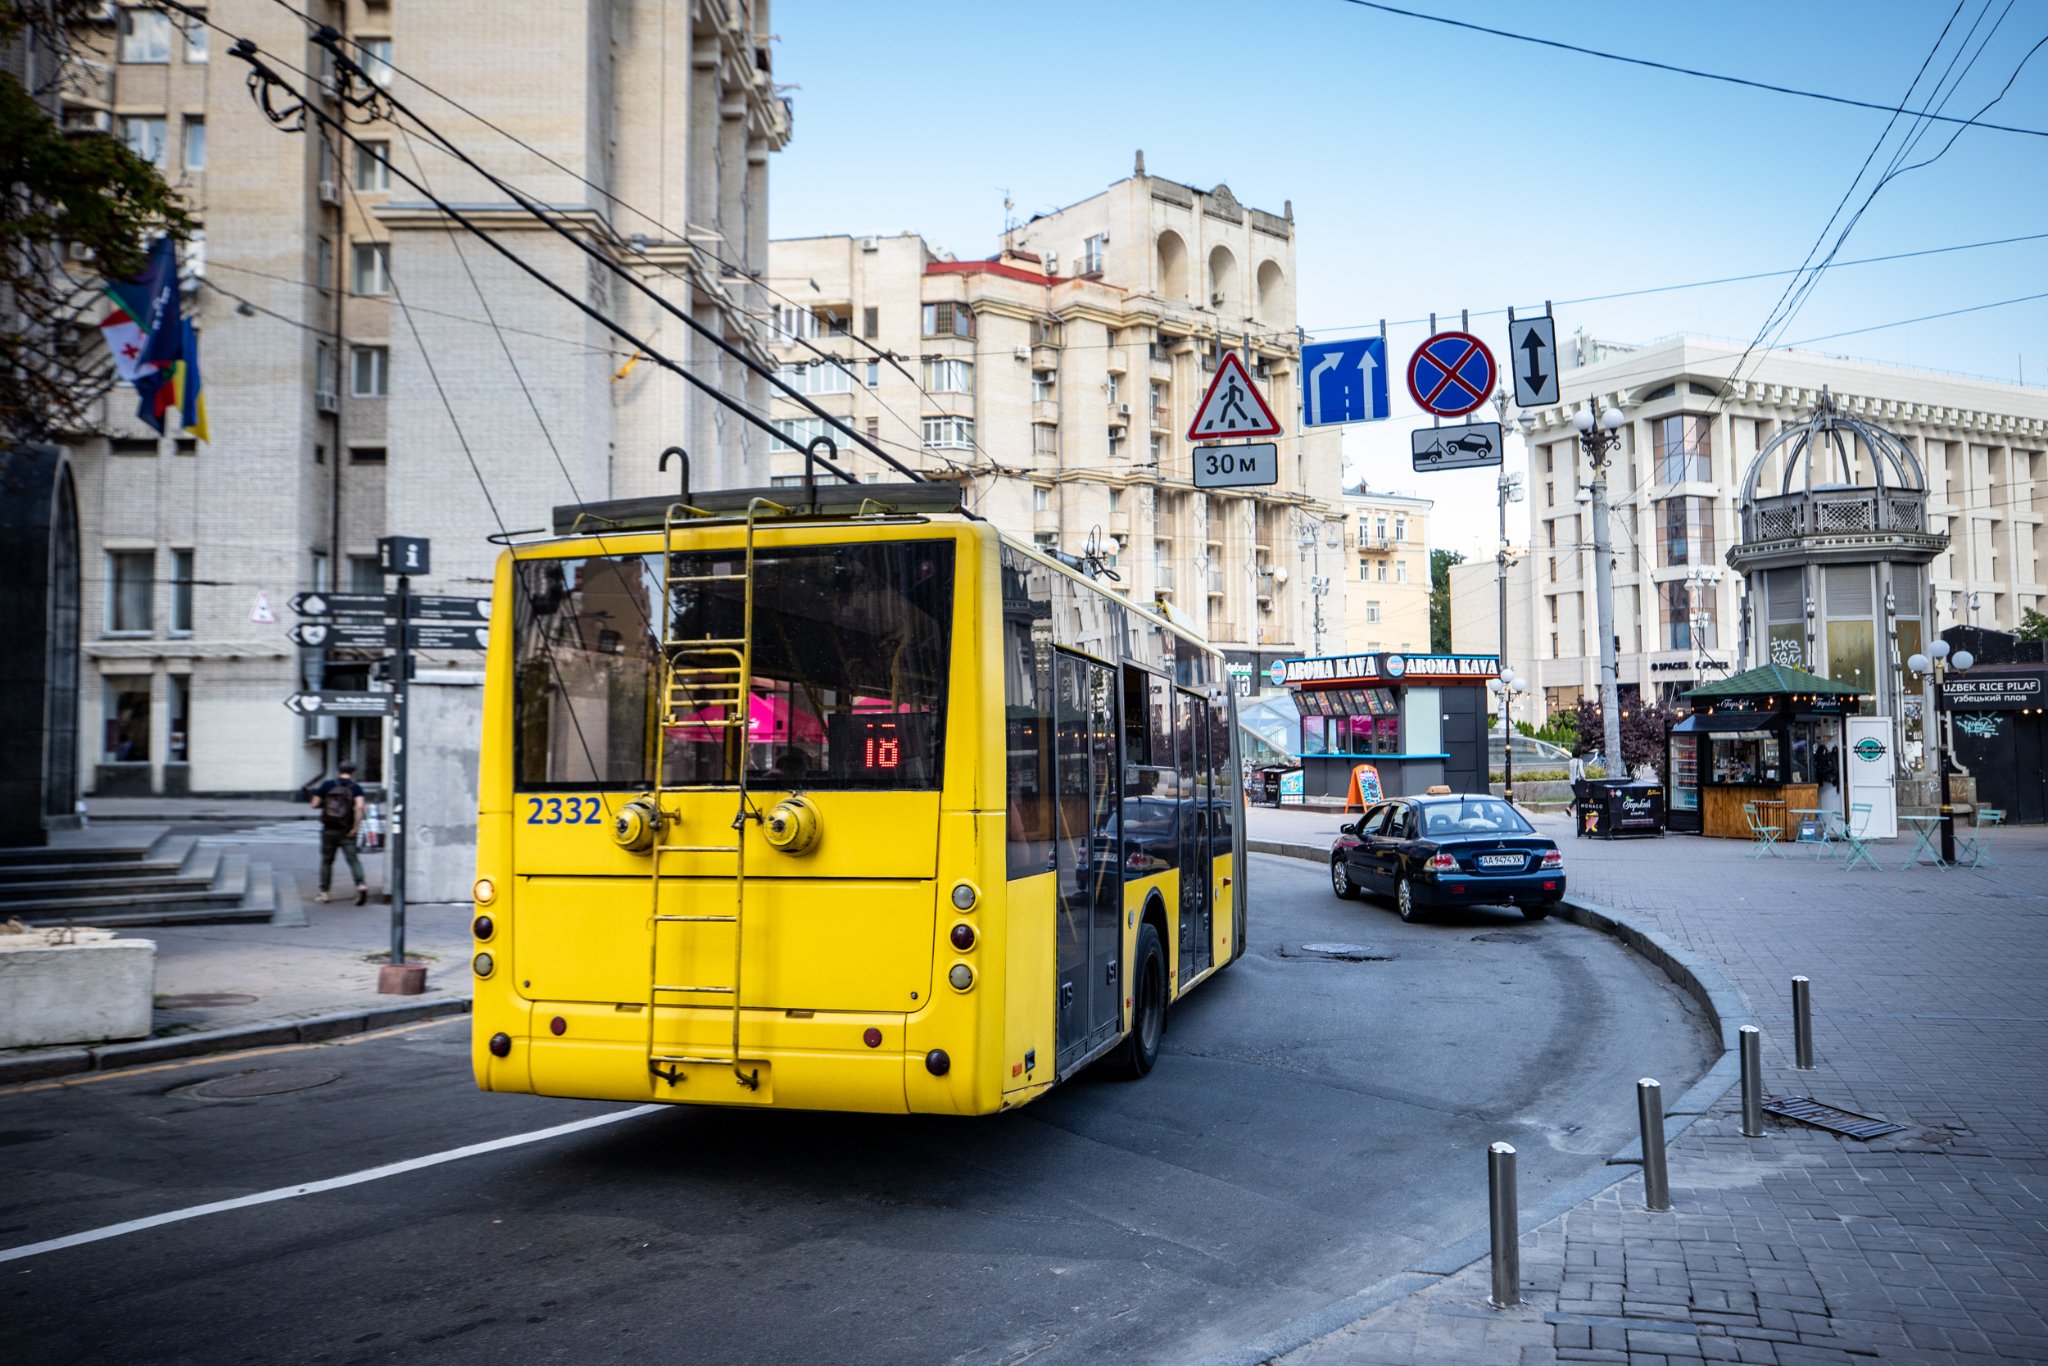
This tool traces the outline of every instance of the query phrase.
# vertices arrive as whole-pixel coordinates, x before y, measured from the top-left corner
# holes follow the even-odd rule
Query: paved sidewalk
[[[1563,816],[1535,816],[1538,827],[1561,839],[1574,899],[1597,905],[1720,970],[1762,1029],[1765,1094],[1808,1096],[1909,1127],[1867,1144],[1769,1118],[1764,1138],[1740,1137],[1739,1095],[1731,1089],[1669,1148],[1673,1213],[1645,1213],[1637,1175],[1523,1237],[1523,1306],[1503,1312],[1487,1306],[1491,1265],[1484,1259],[1284,1356],[1288,1363],[1628,1362],[1633,1366],[1699,1361],[1784,1363],[2048,1361],[2048,888],[2048,829],[2001,831],[1991,870],[1903,869],[1910,841],[1875,844],[1881,871],[1847,871],[1800,848],[1757,862],[1746,843],[1685,837],[1619,842],[1573,840]],[[1340,817],[1259,809],[1247,822],[1252,837],[1326,846]],[[1792,1068],[1788,979],[1801,972],[1813,979],[1816,1069]]]

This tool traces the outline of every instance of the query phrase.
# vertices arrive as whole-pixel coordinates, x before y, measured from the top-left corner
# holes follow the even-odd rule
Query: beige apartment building
[[[516,207],[505,193],[389,121],[353,125],[361,150],[331,132],[286,133],[261,116],[223,33],[142,6],[112,5],[82,32],[91,54],[67,80],[62,115],[67,127],[104,130],[154,160],[187,197],[204,229],[185,254],[184,309],[197,319],[213,440],[159,439],[132,417],[134,393],[124,385],[106,400],[105,435],[71,441],[85,542],[81,762],[88,793],[288,791],[348,756],[374,777],[382,761],[381,723],[297,718],[282,699],[305,688],[376,689],[374,652],[300,650],[287,639],[292,594],[314,588],[383,592],[376,541],[392,533],[432,539],[432,570],[412,586],[433,594],[487,594],[496,532],[548,526],[553,505],[674,488],[655,461],[671,443],[692,451],[699,485],[731,481],[764,453],[768,436],[739,423],[447,219],[400,172],[467,213],[527,262],[759,412],[767,385]],[[517,23],[488,0],[303,0],[309,18],[340,29],[374,79],[492,170],[562,215],[578,239],[629,268],[702,326],[765,359],[753,273],[766,268],[767,158],[791,136],[790,108],[773,87],[768,0],[575,0],[520,7]],[[205,13],[222,31],[250,38],[290,82],[309,71],[317,108],[338,112],[329,65],[299,16],[269,0],[212,0]],[[474,715],[477,654],[421,659],[448,717]]]
[[[1621,405],[1628,418],[1608,476],[1622,693],[1669,701],[1693,686],[1742,668],[1743,585],[1724,558],[1739,536],[1739,489],[1754,456],[1782,429],[1808,420],[1823,387],[1839,408],[1899,434],[1926,472],[1928,529],[1951,539],[1929,569],[1935,628],[1966,623],[2009,631],[2048,598],[2048,392],[2035,388],[1792,351],[1751,355],[1733,389],[1727,383],[1742,348],[1687,336],[1636,348],[1579,339],[1565,346],[1561,405],[1521,415],[1529,450],[1530,580],[1526,626],[1536,657],[1533,678],[1549,710],[1598,692],[1590,507],[1580,496],[1588,475],[1570,415],[1590,400]],[[1493,632],[1491,610],[1472,595],[1475,629]]]
[[[1431,582],[1426,522],[1434,501],[1408,493],[1381,493],[1347,490],[1342,501],[1346,515],[1345,542],[1354,576],[1348,586],[1343,640],[1331,651],[1428,653],[1430,646],[1429,602]]]
[[[1303,434],[1300,423],[1292,209],[1276,215],[1240,204],[1225,185],[1206,191],[1144,173],[1141,155],[1136,173],[1099,194],[1010,230],[998,255],[986,260],[951,260],[916,235],[775,240],[769,253],[782,378],[927,477],[959,481],[976,512],[1045,548],[1100,557],[1136,601],[1161,602],[1228,652],[1240,677],[1262,678],[1271,659],[1336,647],[1346,627],[1342,553],[1320,549],[1345,523],[1336,431]],[[1184,435],[1226,348],[1238,351],[1282,425],[1277,486],[1202,491],[1193,487],[1193,448]],[[796,480],[803,462],[796,448],[827,432],[824,423],[779,395],[773,405],[790,443],[771,458],[777,480]],[[894,478],[871,454],[841,452],[862,477]]]

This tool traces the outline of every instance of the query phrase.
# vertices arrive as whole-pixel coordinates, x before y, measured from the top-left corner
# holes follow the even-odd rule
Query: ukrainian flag
[[[181,318],[181,354],[173,364],[171,389],[173,401],[179,412],[181,427],[202,441],[210,443],[207,412],[199,363],[197,333],[190,320]]]

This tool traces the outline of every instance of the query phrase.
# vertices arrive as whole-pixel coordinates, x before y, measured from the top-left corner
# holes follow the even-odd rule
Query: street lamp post
[[[1937,639],[1930,646],[1927,654],[1915,653],[1908,661],[1908,667],[1916,673],[1925,675],[1931,671],[1935,682],[1936,725],[1935,730],[1936,758],[1940,780],[1941,858],[1947,865],[1955,862],[1954,828],[1950,781],[1950,763],[1952,748],[1947,728],[1947,711],[1942,683],[1948,671],[1965,672],[1975,663],[1974,657],[1967,651],[1955,651],[1952,656],[1948,642]]]
[[[1695,648],[1695,669],[1702,677],[1710,664],[1709,654],[1715,642],[1710,640],[1708,629],[1718,616],[1711,608],[1724,572],[1717,566],[1695,564],[1687,570],[1686,579],[1690,593],[1691,619],[1691,636],[1688,643]]]
[[[1617,662],[1613,625],[1613,585],[1605,471],[1626,420],[1621,408],[1609,406],[1596,419],[1590,399],[1587,406],[1574,414],[1574,424],[1580,435],[1581,446],[1592,472],[1589,487],[1591,494],[1595,564],[1597,629],[1599,633],[1600,683],[1604,744],[1608,776],[1627,776],[1621,744]]]
[[[1515,697],[1528,691],[1528,682],[1502,663],[1498,676],[1487,681],[1487,689],[1500,700],[1504,758],[1504,798],[1512,803],[1513,797],[1512,739],[1513,735],[1511,707]]]

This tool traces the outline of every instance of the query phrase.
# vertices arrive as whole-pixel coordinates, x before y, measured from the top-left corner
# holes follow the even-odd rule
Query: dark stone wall
[[[25,444],[0,451],[0,847],[45,844],[49,828],[74,825],[77,796],[79,575],[77,514],[68,460],[60,448]]]

